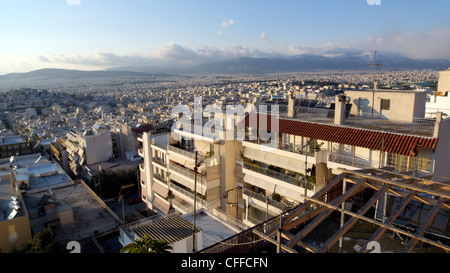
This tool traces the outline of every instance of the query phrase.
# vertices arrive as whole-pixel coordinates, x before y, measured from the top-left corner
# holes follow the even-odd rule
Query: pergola
[[[259,236],[276,245],[278,251],[297,252],[294,247],[298,245],[310,252],[317,253],[327,253],[339,240],[341,248],[343,236],[360,220],[367,221],[379,227],[358,252],[366,253],[371,250],[371,242],[376,241],[388,230],[408,236],[408,240],[402,252],[407,253],[411,252],[419,241],[424,242],[450,252],[450,246],[423,236],[433,222],[438,212],[447,212],[446,228],[447,230],[450,216],[450,181],[438,182],[429,180],[431,175],[419,178],[412,176],[412,172],[398,173],[391,168],[387,167],[379,169],[372,168],[352,171],[341,169],[342,173],[335,177],[332,181],[311,197],[304,197],[306,202],[280,216],[279,226],[275,226],[266,232],[253,231]],[[318,247],[302,241],[305,237],[335,211],[341,212],[340,228]],[[412,230],[399,227],[393,223],[413,200],[425,204],[430,208],[422,218],[418,227]],[[366,212],[388,193],[399,198],[400,202],[396,207],[392,207],[391,214],[380,221],[365,216]],[[345,202],[357,194],[368,188],[373,189],[374,194],[354,212],[345,208]],[[342,185],[342,195],[329,201],[329,192]],[[344,215],[350,215],[349,220],[345,221]],[[294,229],[299,231],[295,234],[291,233]]]

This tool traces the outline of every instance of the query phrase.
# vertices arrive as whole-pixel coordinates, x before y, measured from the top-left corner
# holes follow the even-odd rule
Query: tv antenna
[[[374,54],[374,62],[373,64],[369,64],[366,66],[373,67],[373,90],[377,89],[376,88],[376,82],[377,84],[376,75],[376,68],[381,66],[379,65],[381,64],[376,63],[376,56],[377,52],[375,49]]]

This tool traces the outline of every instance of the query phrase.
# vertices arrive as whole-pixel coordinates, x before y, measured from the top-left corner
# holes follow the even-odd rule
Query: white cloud
[[[233,25],[236,23],[233,19],[229,19],[231,20],[226,20],[221,23],[222,30],[220,30],[217,32],[219,35],[223,34],[223,30]]]
[[[221,25],[223,29],[224,29],[230,26],[235,24],[235,21],[232,19],[231,19],[227,21],[223,21]]]
[[[66,0],[66,3],[69,5],[81,5],[81,0]]]
[[[260,39],[265,40],[267,39],[267,34],[265,32],[261,32],[260,37]]]
[[[450,59],[450,27],[445,27],[422,32],[406,33],[396,32],[392,32],[373,37],[369,37],[365,39],[344,43],[341,46],[351,47],[363,50],[373,50],[397,52],[412,58],[426,59],[435,58]]]

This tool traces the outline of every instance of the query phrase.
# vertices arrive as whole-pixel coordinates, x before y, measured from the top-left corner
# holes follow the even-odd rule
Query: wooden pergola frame
[[[434,240],[424,237],[424,233],[432,223],[440,209],[450,209],[450,181],[440,182],[429,180],[431,176],[422,177],[420,178],[411,176],[410,173],[396,173],[389,167],[379,169],[373,168],[358,170],[339,169],[343,172],[311,197],[304,196],[305,202],[285,215],[280,215],[280,225],[271,229],[264,233],[254,232],[259,236],[276,245],[279,251],[296,252],[294,248],[297,244],[310,252],[323,253],[329,251],[360,219],[379,226],[359,251],[363,253],[369,252],[368,245],[370,241],[376,241],[388,230],[410,237],[402,252],[408,253],[412,251],[417,243],[421,241],[450,252],[450,246]],[[394,226],[394,222],[412,200],[418,201],[432,206],[421,226],[413,233]],[[334,211],[341,211],[341,225],[339,230],[333,234],[328,239],[319,249],[302,241],[305,237]],[[397,209],[381,222],[363,215],[381,198],[388,193],[401,197],[401,202]],[[375,194],[355,212],[345,209],[345,202],[351,197],[367,188],[375,190]],[[324,201],[328,192],[342,183],[342,195],[328,202]],[[295,228],[302,224],[307,224],[295,234],[289,233]],[[344,224],[344,215],[352,216]],[[282,244],[282,238],[286,239],[288,243]],[[351,188],[346,186],[352,184]],[[311,206],[315,207],[311,211]],[[277,239],[273,239],[275,234]]]

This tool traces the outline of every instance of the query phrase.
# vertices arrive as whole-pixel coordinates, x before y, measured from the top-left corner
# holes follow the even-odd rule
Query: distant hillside
[[[113,70],[109,71],[87,71],[60,69],[42,69],[24,73],[13,73],[0,76],[0,91],[9,90],[12,88],[53,88],[75,86],[81,86],[92,83],[113,84],[123,82],[138,82],[154,81],[165,78],[178,76],[162,73],[151,73]]]
[[[73,86],[81,86],[89,84],[114,84],[138,82],[151,82],[165,80],[170,80],[174,77],[188,77],[178,75],[182,74],[186,75],[199,73],[206,74],[210,73],[219,74],[251,74],[297,72],[333,70],[370,70],[369,64],[373,64],[372,53],[368,52],[353,51],[329,56],[305,54],[288,57],[260,58],[254,58],[244,57],[220,61],[203,63],[189,66],[176,64],[170,66],[153,64],[148,66],[134,66],[111,68],[101,71],[87,71],[56,69],[42,69],[25,73],[13,73],[0,76],[0,91],[9,90],[13,88],[53,88]],[[450,65],[450,60],[431,60],[413,59],[394,53],[378,53],[377,61],[381,66],[380,71],[415,69],[423,69],[440,70],[447,69]]]
[[[367,65],[373,63],[370,55],[349,55],[328,57],[319,55],[304,54],[295,56],[288,58],[240,58],[213,63],[202,64],[195,67],[190,71],[201,72],[230,73],[264,73],[287,72],[295,72],[319,70],[361,70],[368,69]],[[381,69],[397,69],[401,70],[408,69],[434,69],[438,70],[446,68],[450,65],[450,61],[446,60],[425,60],[413,59],[393,54],[377,55],[377,63],[381,64]]]

